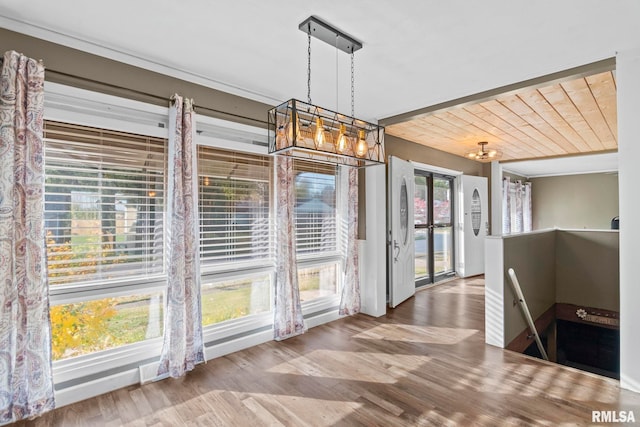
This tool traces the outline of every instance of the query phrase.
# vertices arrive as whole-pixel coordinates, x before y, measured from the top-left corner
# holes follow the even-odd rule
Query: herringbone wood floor
[[[182,379],[162,381],[142,386],[133,386],[56,410],[36,420],[22,423],[31,426],[120,426],[241,426],[258,425],[319,426],[342,425],[389,426],[424,425],[498,426],[507,425],[590,425],[592,410],[631,410],[640,419],[640,395],[620,390],[616,381],[484,345],[484,282],[482,278],[457,280],[425,290],[379,319],[357,315],[314,328],[304,335],[282,342],[271,342],[207,362]]]

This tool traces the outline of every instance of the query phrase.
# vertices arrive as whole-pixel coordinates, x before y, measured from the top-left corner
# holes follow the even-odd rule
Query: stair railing
[[[512,287],[515,293],[521,308],[523,315],[534,338],[536,342],[538,348],[544,360],[549,360],[548,356],[543,346],[542,342],[538,333],[534,322],[532,318],[525,299],[521,289],[520,285],[513,268],[509,268],[508,273],[511,280]]]

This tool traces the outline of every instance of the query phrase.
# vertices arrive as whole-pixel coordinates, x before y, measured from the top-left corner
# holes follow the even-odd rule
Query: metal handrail
[[[535,339],[538,348],[544,360],[549,360],[548,356],[544,348],[534,322],[532,318],[523,294],[520,285],[513,268],[509,268],[508,273],[512,283],[512,287],[520,304],[522,311],[524,317]]]

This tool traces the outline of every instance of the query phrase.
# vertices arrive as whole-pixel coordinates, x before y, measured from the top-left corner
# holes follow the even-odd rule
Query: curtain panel
[[[508,177],[504,177],[502,183],[502,234],[511,234],[511,205],[510,207],[511,198],[509,197],[510,193],[510,180]]]
[[[170,108],[167,214],[168,225],[167,244],[167,285],[163,348],[160,360],[158,375],[167,374],[172,377],[179,377],[193,369],[195,365],[204,361],[204,351],[202,325],[199,249],[197,169],[197,156],[195,142],[195,113],[193,109],[193,101],[174,94]]]
[[[523,232],[528,232],[532,231],[532,212],[531,189],[531,184],[532,183],[528,182],[523,185],[523,201],[522,199],[523,207]]]
[[[503,234],[528,232],[532,230],[531,182],[523,183],[520,181],[511,182],[509,177],[503,178],[502,199]]]
[[[15,52],[11,51],[4,54],[1,75],[0,98],[0,424],[37,416],[55,407],[51,360],[51,331],[49,309],[44,222],[44,166],[43,143],[44,65]]]
[[[359,277],[358,230],[358,169],[351,167],[341,166],[340,174],[341,184],[341,189],[346,190],[346,201],[343,196],[343,206],[346,206],[346,221],[343,221],[344,230],[342,234],[346,237],[344,252],[345,256],[344,263],[341,298],[339,308],[339,315],[351,315],[360,312],[361,306],[361,299]]]
[[[293,159],[285,156],[275,156],[276,168],[276,194],[277,198],[276,205],[276,277],[274,311],[274,340],[281,340],[302,334],[306,331],[301,306],[298,281],[296,253],[296,239],[294,213],[295,207],[295,192]]]

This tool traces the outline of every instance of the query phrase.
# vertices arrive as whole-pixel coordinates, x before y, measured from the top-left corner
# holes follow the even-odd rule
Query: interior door
[[[463,258],[460,267],[460,272],[462,277],[467,277],[482,274],[484,273],[484,269],[485,247],[484,242],[488,232],[488,189],[487,178],[482,177],[462,175],[463,205],[464,212],[463,219],[463,239],[461,239],[463,246]]]
[[[389,304],[392,308],[414,295],[415,291],[414,272],[414,235],[413,228],[414,208],[413,204],[414,190],[414,167],[410,162],[391,156],[389,160],[388,183],[389,198],[388,209],[389,248],[388,252],[389,276]]]

